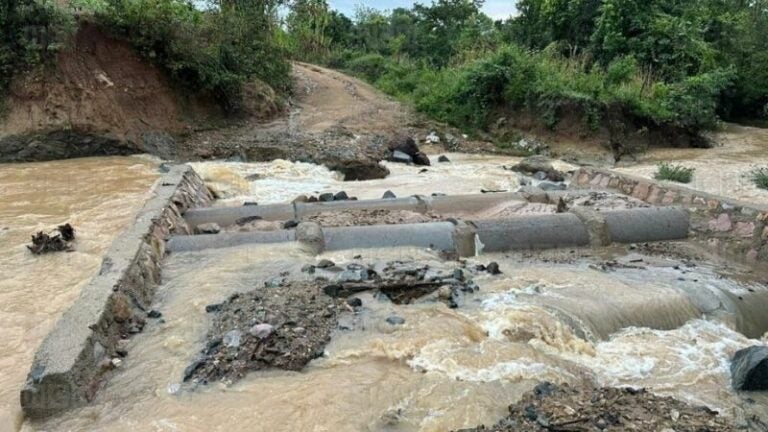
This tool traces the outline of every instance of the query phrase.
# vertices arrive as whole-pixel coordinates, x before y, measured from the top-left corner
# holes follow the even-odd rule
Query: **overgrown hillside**
[[[207,125],[220,124],[238,116],[264,117],[276,114],[280,110],[279,95],[290,91],[290,64],[282,44],[276,1],[234,0],[211,1],[203,10],[200,3],[181,0],[0,0],[0,152],[6,160],[33,160],[107,154],[146,152],[166,157],[177,153],[176,137]]]
[[[287,19],[293,55],[355,73],[387,92],[415,104],[419,110],[471,132],[498,132],[496,138],[504,146],[509,134],[504,125],[525,129],[574,130],[581,136],[597,135],[620,152],[636,144],[703,145],[702,131],[716,128],[720,119],[757,118],[768,115],[768,4],[765,0],[746,1],[700,0],[519,0],[519,16],[503,21],[494,21],[480,12],[481,0],[436,0],[430,5],[417,4],[412,8],[381,11],[360,6],[353,20],[329,8],[324,0],[296,0]]]

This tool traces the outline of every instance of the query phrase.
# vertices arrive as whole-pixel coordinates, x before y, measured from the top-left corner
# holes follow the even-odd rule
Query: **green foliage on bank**
[[[0,0],[0,110],[3,103],[3,95],[7,90],[13,77],[18,73],[24,72],[49,62],[64,45],[67,38],[75,28],[74,20],[70,15],[56,7],[52,0]]]
[[[78,14],[119,38],[127,40],[146,58],[164,69],[183,90],[213,97],[226,111],[235,112],[241,109],[243,85],[255,79],[265,82],[279,92],[290,91],[290,69],[278,12],[281,0],[211,0],[203,7],[202,3],[189,0],[70,0],[65,6],[56,6],[52,0],[0,0],[0,95],[5,90],[13,77],[45,61],[53,59],[53,54],[65,46],[69,35],[76,31],[74,16]]]
[[[352,19],[330,10],[325,0],[294,0],[288,19],[288,36],[293,56],[344,69],[373,83],[386,92],[411,102],[433,117],[470,130],[490,127],[498,112],[525,108],[543,117],[547,126],[556,127],[561,109],[579,106],[590,128],[597,129],[612,109],[634,116],[639,124],[675,126],[693,132],[715,128],[720,120],[768,116],[768,0],[749,2],[725,2],[721,0],[519,0],[519,16],[495,22],[481,12],[482,0],[434,0],[432,4],[382,11],[360,6]]]
[[[768,167],[763,167],[761,168],[756,168],[750,172],[749,177],[755,185],[759,188],[763,189],[768,190]]]
[[[260,79],[279,91],[288,91],[290,87],[290,66],[286,59],[286,53],[280,42],[277,15],[278,1],[246,0],[223,0],[211,1],[206,10],[200,10],[189,0],[106,0],[106,6],[96,10],[95,21],[115,34],[131,42],[142,55],[164,68],[177,83],[190,90],[211,94],[227,111],[236,112],[242,107],[242,86],[254,77]]]
[[[681,165],[673,164],[667,162],[663,162],[658,165],[654,178],[658,180],[666,180],[686,184],[691,182],[696,168],[689,168]]]

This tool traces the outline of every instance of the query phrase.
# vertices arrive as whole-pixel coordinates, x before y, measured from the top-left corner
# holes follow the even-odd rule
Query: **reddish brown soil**
[[[186,113],[200,111],[207,114],[216,109],[214,104],[205,105],[191,100],[183,105],[162,71],[139,56],[128,43],[111,38],[94,25],[84,22],[67,48],[58,55],[55,69],[30,73],[18,78],[11,86],[7,114],[0,126],[0,135],[20,134],[53,130],[72,130],[79,133],[108,134],[117,139],[135,140],[144,131],[161,131],[173,134],[183,132],[188,125]],[[181,105],[189,107],[185,113]]]

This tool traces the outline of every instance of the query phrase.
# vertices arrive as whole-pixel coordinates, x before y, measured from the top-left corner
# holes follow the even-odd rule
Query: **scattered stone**
[[[247,201],[243,203],[243,206],[258,206],[258,204],[257,202]]]
[[[453,278],[458,281],[462,283],[465,279],[464,273],[462,269],[455,269],[453,272]]]
[[[267,288],[277,288],[283,286],[285,283],[285,279],[281,278],[272,278],[270,279],[263,284]]]
[[[432,164],[431,163],[427,155],[421,152],[417,152],[413,157],[413,163],[418,166],[429,166]]]
[[[350,199],[346,192],[344,191],[340,191],[334,195],[334,200],[337,201],[343,201],[348,200]]]
[[[147,317],[153,319],[157,319],[162,317],[162,313],[158,311],[153,309],[148,312]]]
[[[195,233],[198,234],[208,235],[213,234],[218,234],[221,230],[220,226],[215,223],[203,223],[205,224],[198,225],[195,229]]]
[[[439,155],[438,162],[441,163],[449,163],[451,162],[449,158],[447,156],[443,155],[441,155],[440,157]]]
[[[317,268],[313,265],[309,264],[305,265],[304,265],[301,270],[302,272],[310,274],[314,274],[316,269]]]
[[[75,240],[75,230],[69,223],[56,227],[55,231],[58,231],[58,234],[51,235],[43,232],[38,232],[36,235],[32,236],[32,244],[26,247],[34,254],[38,255],[53,252],[66,251],[70,251],[72,247],[71,243]]]
[[[736,352],[731,362],[730,370],[734,389],[742,391],[764,391],[768,390],[768,346],[753,346]]]
[[[298,282],[272,289],[258,288],[252,292],[235,294],[220,305],[206,337],[206,341],[197,358],[185,369],[184,380],[204,384],[214,381],[234,382],[242,378],[250,371],[275,368],[284,370],[299,371],[313,359],[322,356],[332,332],[337,326],[338,301],[322,294],[318,285],[311,282]],[[238,329],[248,329],[245,333]]]
[[[257,173],[253,173],[255,174],[250,174],[245,176],[245,180],[249,181],[249,182],[258,180],[262,178],[262,175]]]
[[[274,326],[264,323],[254,325],[249,331],[249,334],[261,340],[265,339],[271,335],[274,331]]]
[[[320,194],[318,198],[320,202],[330,202],[334,200],[334,194],[332,193],[322,193],[324,194]]]
[[[428,135],[427,136],[425,140],[428,144],[439,144],[440,142],[440,138],[437,134],[437,133],[433,131]]]
[[[122,364],[123,361],[119,358],[112,358],[111,360],[111,364],[113,368],[119,368]]]
[[[547,179],[547,173],[543,171],[537,171],[532,177],[537,180],[542,181]]]
[[[453,299],[453,291],[451,287],[446,285],[441,287],[438,290],[438,296],[440,299],[447,300],[449,301]]]
[[[432,193],[431,196],[434,197],[443,197],[448,195],[444,193],[443,193]]]
[[[400,152],[411,157],[418,153],[419,149],[414,139],[410,137],[401,135],[394,138],[389,142],[388,147],[390,151],[395,152]]]
[[[363,302],[360,298],[356,297],[353,297],[349,299],[348,298],[347,303],[348,305],[354,308],[357,308],[362,307]]]
[[[549,383],[543,383],[522,397],[521,401],[509,406],[509,415],[491,428],[483,426],[477,428],[463,429],[459,432],[485,432],[602,431],[620,432],[627,431],[684,431],[731,432],[735,430],[730,420],[705,407],[696,407],[672,398],[657,396],[644,390],[609,388],[571,387],[565,384],[559,386]]]
[[[542,172],[546,174],[544,179],[556,182],[560,182],[564,181],[564,174],[554,169],[549,158],[539,155],[534,155],[524,159],[519,163],[507,169],[529,175],[536,175],[536,173]]]
[[[283,226],[284,229],[292,229],[296,228],[299,224],[300,222],[296,220],[289,220],[284,223]]]
[[[317,265],[317,267],[323,269],[327,269],[335,266],[335,264],[334,262],[327,259],[322,259]]]
[[[243,226],[256,221],[264,219],[260,216],[255,215],[253,216],[248,216],[240,218],[235,221],[236,226]]]
[[[413,163],[413,158],[409,155],[403,152],[397,150],[392,153],[390,160],[392,162],[402,163],[405,164],[409,164]]]
[[[568,186],[564,183],[558,183],[547,181],[543,181],[538,184],[539,188],[545,191],[557,191],[566,190]]]
[[[211,313],[218,312],[221,308],[222,305],[220,304],[210,304],[212,305],[207,305],[205,308],[206,313]]]
[[[493,275],[498,275],[502,273],[500,270],[499,265],[497,262],[492,262],[487,265],[486,270],[489,273]]]
[[[240,330],[233,330],[228,332],[224,335],[222,343],[228,348],[239,348],[243,334]]]
[[[391,325],[402,325],[405,323],[405,319],[397,315],[392,315],[387,318],[386,317],[386,322],[390,324]]]
[[[291,202],[296,203],[306,203],[310,200],[309,199],[305,194],[304,196],[303,194],[298,196]]]
[[[356,270],[347,270],[342,272],[338,277],[338,281],[343,282],[362,282],[368,279],[368,273],[367,269],[360,269]]]
[[[309,203],[315,203],[319,201],[317,197],[315,196],[310,196],[307,201]]]
[[[395,199],[396,197],[396,196],[392,191],[388,190],[383,194],[382,198],[385,199]]]
[[[420,174],[429,172],[429,170],[427,169],[421,169],[419,172]]]

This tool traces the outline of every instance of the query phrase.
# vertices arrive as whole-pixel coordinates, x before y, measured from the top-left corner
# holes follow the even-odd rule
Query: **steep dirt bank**
[[[93,24],[83,23],[68,47],[58,55],[55,67],[26,74],[13,81],[7,100],[8,109],[0,125],[0,161],[25,161],[97,155],[138,153],[142,151],[164,156],[170,153],[173,142],[171,135],[187,131],[195,114],[210,117],[219,114],[215,105],[190,97],[183,98],[174,90],[162,71],[140,57],[128,43],[111,38]]]

